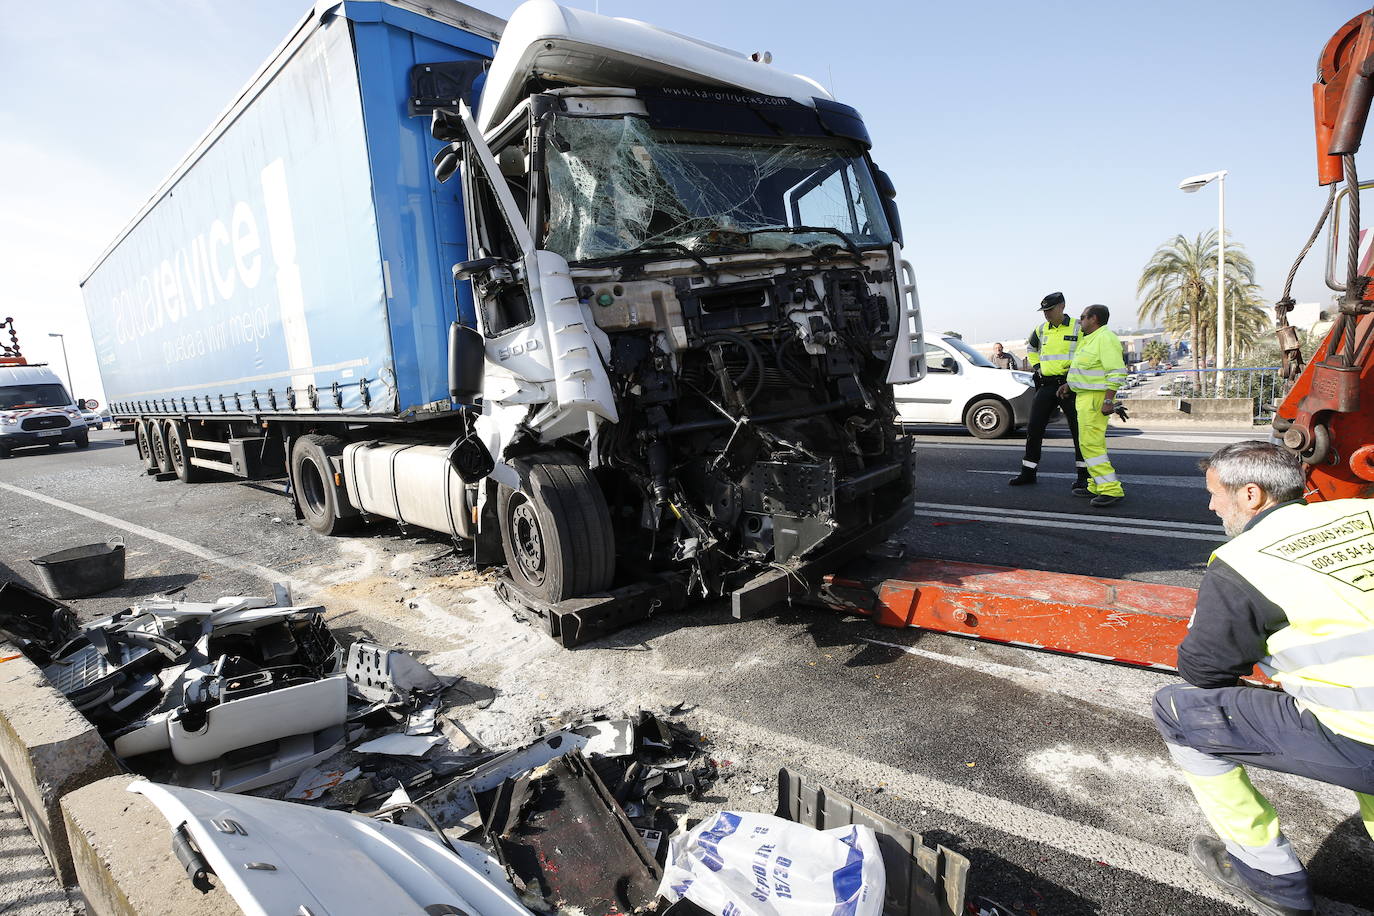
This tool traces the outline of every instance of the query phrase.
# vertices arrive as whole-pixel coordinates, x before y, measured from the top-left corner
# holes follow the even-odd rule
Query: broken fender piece
[[[545,912],[574,912],[592,916],[619,916],[646,910],[655,900],[660,872],[652,854],[582,753],[575,751],[513,778],[478,797],[488,842],[526,895],[539,895],[543,903],[534,907]]]
[[[359,816],[287,802],[186,789],[138,781],[129,789],[150,799],[172,826],[184,823],[204,859],[247,916],[276,916],[301,913],[463,913],[484,916],[531,916],[519,902],[500,865],[486,851],[471,843],[454,842],[452,851],[432,833]]]
[[[442,736],[430,735],[419,736],[400,734],[389,734],[364,743],[353,749],[357,752],[367,754],[381,754],[401,756],[422,756],[443,740]]]

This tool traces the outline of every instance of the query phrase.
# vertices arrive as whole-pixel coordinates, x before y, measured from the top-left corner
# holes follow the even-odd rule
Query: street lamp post
[[[50,332],[47,336],[58,338],[61,344],[64,360],[64,365],[67,377],[67,383],[70,389],[69,394],[75,399],[74,390],[74,385],[70,371],[69,363],[65,346],[65,339],[63,334]]]
[[[1225,297],[1225,273],[1224,180],[1228,173],[1226,169],[1190,177],[1180,182],[1179,188],[1187,193],[1193,193],[1216,179],[1219,189],[1219,212],[1218,223],[1219,245],[1217,284],[1216,383],[1218,396],[1222,395],[1223,369],[1226,344]]]

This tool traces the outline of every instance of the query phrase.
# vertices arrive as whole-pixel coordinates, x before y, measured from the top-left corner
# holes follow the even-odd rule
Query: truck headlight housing
[[[1023,384],[1029,387],[1033,386],[1033,376],[1031,373],[1020,371],[1012,371],[1011,374],[1014,380]]]

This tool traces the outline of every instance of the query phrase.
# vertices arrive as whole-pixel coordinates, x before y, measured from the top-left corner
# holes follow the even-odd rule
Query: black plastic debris
[[[10,642],[38,666],[48,665],[52,655],[77,633],[76,617],[67,606],[44,595],[18,581],[0,582],[0,637]]]
[[[528,907],[544,914],[572,910],[591,916],[619,916],[647,911],[655,901],[662,870],[588,760],[576,750],[533,770],[507,780],[477,797],[487,840]]]

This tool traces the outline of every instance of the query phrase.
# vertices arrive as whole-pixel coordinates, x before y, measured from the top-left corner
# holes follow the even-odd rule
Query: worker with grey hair
[[[1190,857],[1203,873],[1268,916],[1305,916],[1315,908],[1307,872],[1281,829],[1273,806],[1250,784],[1245,765],[1300,775],[1355,791],[1365,828],[1374,838],[1374,512],[1374,501],[1357,498],[1305,503],[1304,478],[1298,459],[1279,445],[1255,440],[1228,444],[1203,461],[1211,510],[1220,517],[1230,541],[1216,550],[1206,570],[1187,635],[1178,649],[1178,670],[1187,683],[1165,686],[1154,695],[1154,717],[1168,749],[1220,839],[1202,835],[1193,840]],[[1282,688],[1280,692],[1238,684],[1256,665]]]

